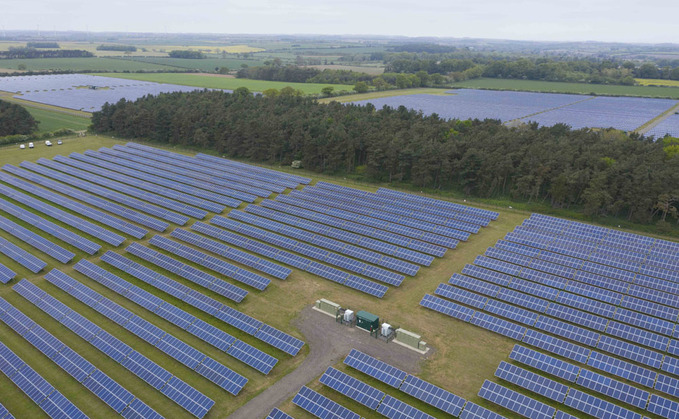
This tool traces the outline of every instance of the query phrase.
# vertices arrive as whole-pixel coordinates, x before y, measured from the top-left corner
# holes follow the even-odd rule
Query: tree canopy
[[[19,105],[0,100],[0,137],[22,134],[30,134],[37,129],[38,123],[28,111],[23,107]]]

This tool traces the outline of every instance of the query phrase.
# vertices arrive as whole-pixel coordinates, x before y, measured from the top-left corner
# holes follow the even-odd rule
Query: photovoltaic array
[[[679,318],[679,261],[679,244],[634,234],[534,214],[459,273],[453,275],[448,284],[440,284],[433,295],[424,295],[421,306],[487,329],[574,362],[568,363],[523,346],[517,346],[509,358],[579,386],[568,389],[554,380],[506,363],[500,364],[496,376],[548,399],[596,417],[642,417],[635,409],[650,411],[667,418],[679,415],[679,403],[654,393],[658,392],[673,397],[679,396],[679,347],[677,322]],[[484,392],[490,400],[520,414],[528,409],[542,412],[542,407],[509,392],[495,387]],[[617,401],[611,403],[600,396]]]

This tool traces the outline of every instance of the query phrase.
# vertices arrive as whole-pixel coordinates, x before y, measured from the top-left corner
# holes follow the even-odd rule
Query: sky
[[[581,41],[679,43],[679,1],[675,0],[460,0],[242,0],[107,0],[0,0],[0,30],[18,30],[118,32],[261,34],[347,34],[485,38],[546,41]]]

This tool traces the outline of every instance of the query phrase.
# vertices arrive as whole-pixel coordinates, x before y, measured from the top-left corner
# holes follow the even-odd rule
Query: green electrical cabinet
[[[365,311],[360,310],[356,314],[356,326],[368,331],[371,332],[379,331],[379,317],[375,315]]]

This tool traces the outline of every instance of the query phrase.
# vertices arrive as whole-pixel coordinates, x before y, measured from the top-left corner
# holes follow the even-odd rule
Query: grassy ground
[[[274,280],[265,292],[254,291],[240,304],[236,305],[185,280],[169,275],[180,282],[291,334],[302,337],[292,324],[300,310],[320,298],[325,298],[356,310],[364,309],[373,312],[393,325],[420,333],[433,349],[431,354],[422,361],[420,376],[460,396],[479,402],[476,394],[484,380],[490,378],[501,360],[506,360],[515,341],[420,307],[419,302],[424,294],[429,293],[494,243],[530,214],[525,211],[494,207],[477,202],[466,202],[470,205],[501,211],[500,218],[482,231],[421,271],[415,278],[407,278],[399,288],[391,288],[384,298],[380,300],[295,269],[286,281]],[[297,357],[292,358],[217,321],[201,312],[130,277],[100,262],[97,256],[90,257],[66,244],[60,243],[77,254],[76,261],[84,257],[143,288],[147,289],[196,316],[281,359],[271,375],[265,377],[116,294],[73,271],[72,264],[63,265],[41,254],[41,258],[49,262],[49,269],[56,267],[188,343],[250,379],[242,394],[234,398],[218,388],[45,281],[42,274],[34,275],[10,260],[8,266],[95,322],[151,359],[162,365],[217,402],[207,419],[224,417],[297,366],[308,352],[308,346]],[[0,286],[1,295],[166,417],[179,418],[189,417],[186,413],[136,377],[108,359],[12,291],[10,286]],[[6,343],[85,412],[93,417],[114,417],[113,412],[3,324],[0,324],[0,340]],[[47,158],[126,142],[108,137],[90,136],[65,140],[62,146],[45,147],[39,144],[35,150],[20,150],[15,146],[0,148],[0,166],[6,163],[17,164],[23,160],[35,161],[40,157]],[[5,376],[0,376],[0,400],[16,417],[42,417],[41,413]],[[369,418],[372,414],[349,400],[326,389],[320,391]],[[374,191],[377,185],[361,185],[342,179],[314,175],[314,179],[329,179],[338,184]],[[395,392],[402,399],[439,417],[435,411],[401,393]],[[310,417],[288,402],[282,407],[298,418]],[[353,375],[375,385],[373,380],[351,370]],[[9,217],[28,228],[33,228],[22,221]],[[123,254],[128,241],[117,250]],[[18,242],[3,232],[0,236]],[[319,388],[317,380],[309,386]],[[101,253],[112,247],[104,245]],[[139,263],[152,266],[132,256]],[[18,243],[23,248],[30,249],[26,244]],[[295,171],[299,174],[310,174],[303,171]],[[188,154],[193,152],[173,149]],[[279,168],[290,173],[290,168]],[[142,244],[154,234],[149,234]]]
[[[250,66],[258,66],[263,65],[263,60],[255,59],[227,58],[209,58],[196,60],[190,59],[184,59],[164,57],[131,57],[130,60],[172,67],[177,69],[182,68],[192,70],[197,69],[204,72],[214,72],[215,68],[226,67],[232,70],[239,70],[243,64]]]
[[[336,70],[346,70],[358,72],[366,73],[374,75],[379,75],[384,73],[384,66],[369,66],[347,65],[336,64],[334,65],[327,64],[325,65],[311,65],[307,67],[315,68],[321,70],[327,69]]]
[[[354,94],[350,95],[319,99],[319,102],[324,103],[328,103],[333,101],[337,101],[341,103],[351,102],[365,100],[387,97],[420,94],[441,95],[445,95],[449,89],[426,88],[416,88],[412,89],[403,89],[379,91],[375,91],[362,94]]]
[[[235,89],[239,87],[245,87],[254,92],[261,92],[270,88],[280,89],[284,87],[288,86],[301,90],[307,94],[319,94],[322,88],[328,86],[327,84],[299,83],[293,83],[230,78],[222,78],[186,73],[188,74],[175,73],[131,74],[103,73],[98,75],[105,76],[164,83],[169,83],[199,87],[225,89]],[[350,85],[332,85],[337,91],[344,90],[350,91],[354,87]]]
[[[603,85],[579,83],[547,82],[527,80],[519,80],[483,78],[479,79],[468,80],[463,82],[455,83],[452,87],[458,87],[480,89],[526,91],[559,93],[609,95],[618,96],[631,96],[679,99],[679,88],[672,88],[652,86],[633,86],[611,85]]]
[[[64,128],[78,131],[81,130],[86,130],[90,124],[90,118],[84,117],[76,116],[60,112],[32,107],[25,107],[39,123],[38,128],[39,132],[52,132]]]
[[[95,57],[93,58],[47,58],[25,59],[16,59],[0,60],[0,68],[6,69],[17,70],[18,66],[22,64],[26,66],[26,70],[41,71],[52,70],[75,71],[107,71],[111,72],[120,71],[163,71],[173,70],[176,68],[157,64],[110,58]]]

